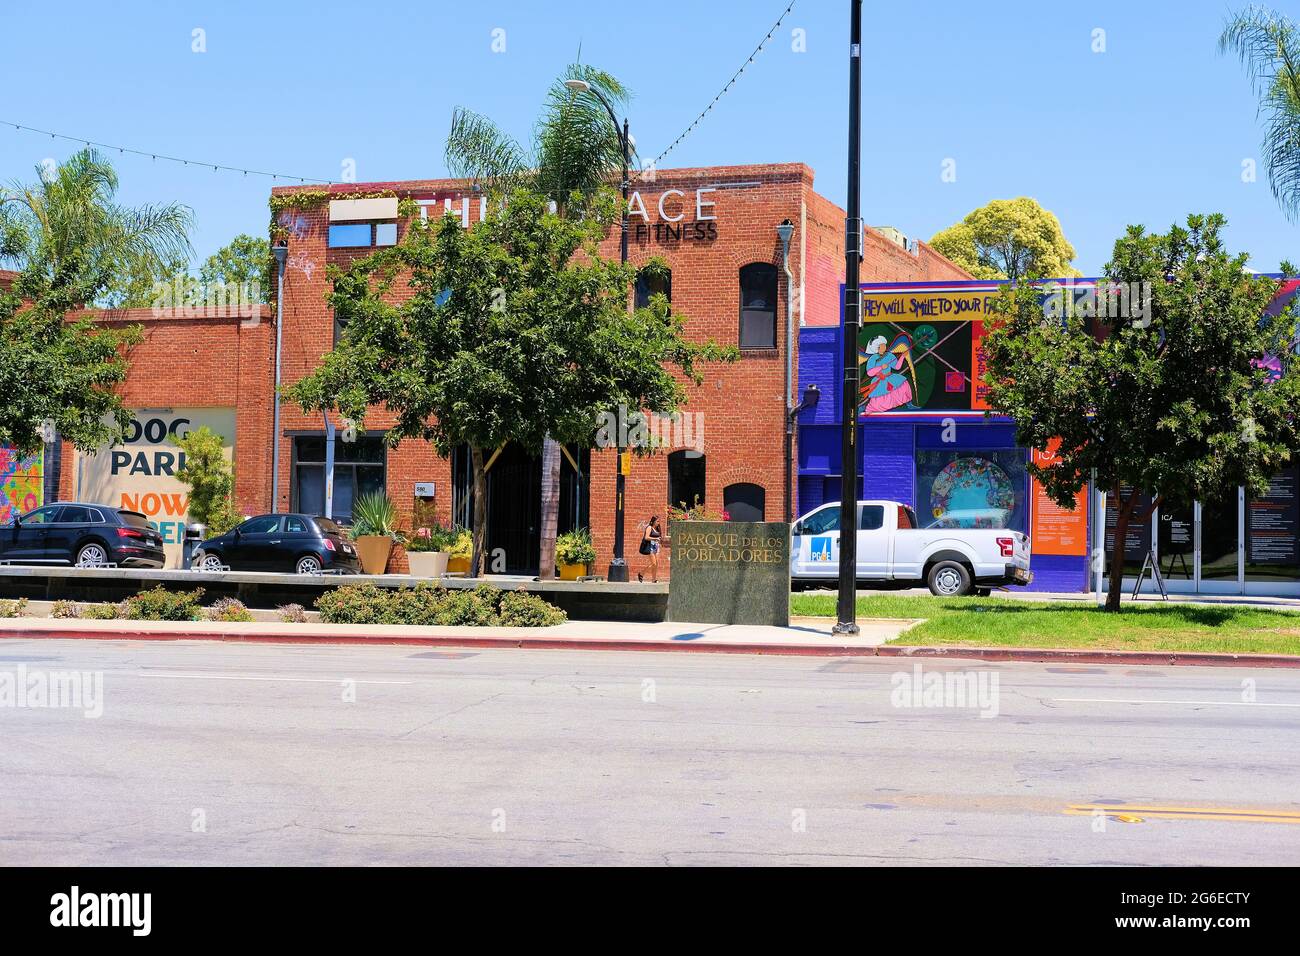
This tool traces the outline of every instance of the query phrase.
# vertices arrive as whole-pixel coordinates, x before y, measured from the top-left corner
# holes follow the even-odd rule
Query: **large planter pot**
[[[443,576],[448,571],[449,556],[448,552],[419,552],[407,551],[407,558],[410,568],[410,572],[413,576],[434,578]]]
[[[558,564],[559,580],[574,581],[588,574],[589,565],[584,563],[582,564]]]
[[[470,558],[449,558],[446,569],[448,573],[455,573],[468,574],[470,567]]]
[[[386,570],[388,559],[394,543],[392,539],[386,536],[362,535],[355,539],[358,554],[362,567],[363,572],[367,574],[384,574]]]

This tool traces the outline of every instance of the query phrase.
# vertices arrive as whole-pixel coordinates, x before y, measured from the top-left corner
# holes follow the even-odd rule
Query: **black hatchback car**
[[[357,573],[358,560],[355,547],[341,527],[330,519],[303,514],[268,514],[248,519],[231,531],[203,542],[192,564],[198,570],[269,571],[312,574],[328,572]]]
[[[69,565],[81,567],[101,567],[112,564],[122,567],[161,568],[165,565],[163,539],[143,514],[96,504],[61,502],[38,508],[27,514],[15,517],[10,524],[0,529],[0,561],[28,564]]]

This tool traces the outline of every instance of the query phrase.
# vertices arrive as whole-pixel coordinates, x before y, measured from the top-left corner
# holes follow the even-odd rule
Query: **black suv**
[[[38,508],[27,514],[16,517],[10,524],[0,529],[0,561],[27,564],[74,565],[81,567],[101,567],[112,564],[125,567],[162,568],[166,564],[162,538],[143,514],[96,504],[61,502]]]
[[[341,527],[330,519],[303,514],[269,514],[248,519],[231,531],[203,542],[192,563],[197,570],[270,571],[315,574],[331,571],[354,573],[359,569],[356,549]]]

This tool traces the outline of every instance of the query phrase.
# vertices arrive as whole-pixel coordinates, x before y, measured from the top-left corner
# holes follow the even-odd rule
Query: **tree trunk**
[[[544,581],[554,578],[556,573],[554,555],[557,532],[560,490],[561,464],[561,451],[559,443],[548,436],[543,443],[541,471],[541,485],[539,578]]]
[[[1110,560],[1109,582],[1105,610],[1109,612],[1119,612],[1121,608],[1123,573],[1126,550],[1126,534],[1137,492],[1132,490],[1127,500],[1121,498],[1118,485],[1112,491],[1117,510],[1117,518]],[[1104,527],[1105,515],[1100,516]]]
[[[483,450],[476,447],[471,449],[474,492],[474,511],[472,521],[472,536],[473,546],[469,576],[476,578],[481,576],[484,559],[487,516],[487,486]]]

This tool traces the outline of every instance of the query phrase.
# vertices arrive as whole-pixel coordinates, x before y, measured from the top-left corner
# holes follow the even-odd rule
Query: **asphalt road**
[[[979,706],[897,706],[928,701],[906,693],[912,669],[895,661],[686,654],[108,642],[42,640],[0,643],[0,864],[1239,864],[1297,864],[1300,855],[1300,671],[925,663],[923,673],[985,680]],[[7,706],[2,690],[21,672],[31,688],[59,670],[103,674],[102,717],[86,717],[82,709]]]

